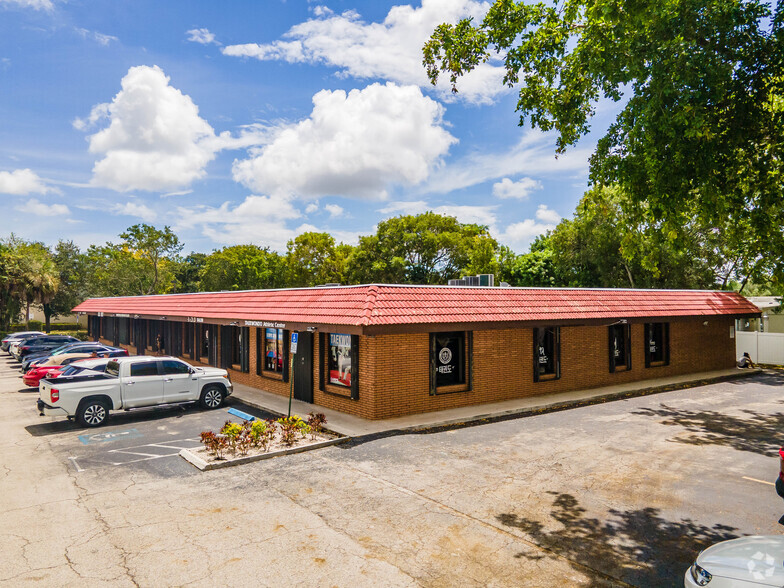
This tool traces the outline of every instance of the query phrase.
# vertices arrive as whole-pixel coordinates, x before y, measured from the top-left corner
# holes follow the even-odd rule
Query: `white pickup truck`
[[[110,410],[126,410],[157,405],[199,401],[203,408],[213,409],[221,406],[226,396],[232,394],[233,386],[226,370],[209,367],[194,367],[174,357],[133,356],[111,360],[107,365],[104,373],[66,378],[42,379],[39,388],[38,411],[43,416],[65,416],[70,419],[75,417],[82,426],[91,427],[99,426],[105,422]]]

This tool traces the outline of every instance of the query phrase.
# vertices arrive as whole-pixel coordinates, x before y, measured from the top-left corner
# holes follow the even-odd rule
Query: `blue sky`
[[[462,81],[458,95],[428,84],[421,63],[421,46],[435,24],[471,15],[480,19],[488,5],[470,0],[426,0],[409,4],[381,1],[158,1],[0,0],[0,203],[0,232],[51,243],[70,238],[82,247],[117,240],[118,233],[137,222],[172,226],[189,250],[206,252],[228,245],[250,242],[284,252],[286,241],[307,230],[329,231],[340,241],[355,243],[358,235],[373,233],[378,222],[390,216],[433,210],[490,226],[495,238],[522,253],[533,237],[570,215],[587,185],[587,161],[597,135],[590,136],[556,160],[553,136],[517,126],[516,92],[502,87],[500,62],[491,61]],[[597,134],[604,130],[617,108],[602,104],[594,123]]]

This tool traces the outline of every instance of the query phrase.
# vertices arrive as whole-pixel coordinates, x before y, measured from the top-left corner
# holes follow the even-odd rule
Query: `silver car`
[[[718,543],[709,547],[700,553],[694,563],[685,574],[684,586],[688,588],[708,586],[712,588],[760,588],[769,586],[784,587],[784,536],[748,536]]]

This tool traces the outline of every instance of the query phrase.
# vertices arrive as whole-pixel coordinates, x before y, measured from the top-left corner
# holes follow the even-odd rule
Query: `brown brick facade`
[[[349,390],[327,384],[320,391],[319,368],[319,336],[314,337],[313,378],[314,411],[321,406],[369,419],[378,419],[560,392],[597,387],[668,376],[731,368],[735,363],[735,346],[730,334],[735,318],[716,316],[708,319],[684,320],[669,323],[669,365],[646,368],[644,358],[644,323],[631,324],[631,370],[609,373],[608,326],[572,326],[560,328],[560,379],[533,382],[533,328],[473,331],[471,390],[431,395],[430,380],[429,334],[421,333],[359,336],[359,372],[352,372],[352,377],[359,377],[359,399],[351,399]],[[229,370],[232,381],[288,397],[290,382],[284,382],[280,374],[257,375],[256,328],[250,328],[250,352],[249,373],[242,373],[237,366]],[[194,364],[203,364],[186,356],[185,360]],[[136,347],[125,345],[133,355]]]

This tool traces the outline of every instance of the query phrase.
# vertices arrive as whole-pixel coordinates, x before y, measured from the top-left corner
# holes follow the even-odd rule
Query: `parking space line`
[[[775,486],[775,483],[767,481],[757,479],[749,477],[743,476],[742,479],[743,479],[769,485],[771,486]]]
[[[69,457],[68,459],[72,462],[78,472],[82,472],[85,470],[79,466],[77,462],[75,457]]]

